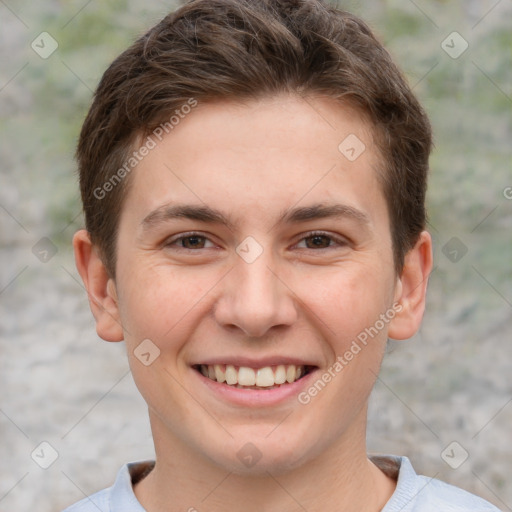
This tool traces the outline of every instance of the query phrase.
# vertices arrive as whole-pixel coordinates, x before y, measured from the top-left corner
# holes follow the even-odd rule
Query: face
[[[148,403],[157,450],[165,446],[183,450],[226,469],[242,472],[287,471],[343,446],[349,450],[364,443],[366,402],[378,372],[388,334],[399,308],[401,284],[395,273],[388,210],[377,176],[380,158],[369,129],[357,113],[328,99],[281,96],[242,104],[226,102],[199,105],[139,163],[133,174],[120,219],[115,282],[110,283],[136,384]]]

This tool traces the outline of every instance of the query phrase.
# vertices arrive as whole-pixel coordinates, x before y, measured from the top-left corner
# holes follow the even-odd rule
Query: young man
[[[157,461],[128,464],[121,469],[113,486],[74,505],[67,511],[292,511],[496,511],[495,507],[455,487],[416,474],[406,457],[367,457],[365,439],[367,402],[380,366],[388,337],[405,340],[416,332],[422,319],[428,277],[432,266],[431,239],[425,228],[424,204],[431,136],[428,119],[385,50],[361,20],[318,0],[194,0],[168,16],[115,60],[103,77],[82,130],[77,152],[87,231],[78,231],[74,240],[77,267],[86,285],[99,336],[108,341],[125,341],[134,379],[148,405]]]

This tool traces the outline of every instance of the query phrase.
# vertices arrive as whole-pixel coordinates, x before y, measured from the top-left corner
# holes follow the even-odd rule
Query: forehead
[[[369,125],[357,111],[328,98],[318,98],[285,95],[246,102],[222,101],[199,105],[188,114],[182,117],[169,133],[159,138],[150,134],[155,143],[154,147],[140,162],[134,170],[125,204],[129,216],[137,215],[140,221],[157,208],[178,202],[200,204],[239,218],[252,213],[254,222],[263,218],[283,219],[283,211],[292,206],[335,202],[364,211],[369,217],[387,215],[385,203],[377,177],[380,155],[374,143]]]

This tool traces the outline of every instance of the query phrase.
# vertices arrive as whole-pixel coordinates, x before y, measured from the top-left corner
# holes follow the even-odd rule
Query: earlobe
[[[431,235],[427,232],[423,231],[414,247],[406,254],[403,269],[396,286],[395,301],[401,305],[401,309],[390,323],[388,335],[392,339],[403,340],[412,337],[419,329],[424,313],[428,280],[433,264]]]
[[[92,244],[89,234],[86,230],[80,230],[74,235],[73,242],[76,266],[87,291],[90,307],[96,322],[96,330],[99,336],[106,341],[117,342],[124,339],[119,312],[115,281],[109,275],[96,247]]]

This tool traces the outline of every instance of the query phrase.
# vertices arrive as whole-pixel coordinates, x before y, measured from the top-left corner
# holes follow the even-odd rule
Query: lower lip
[[[237,388],[224,383],[220,383],[202,375],[199,371],[192,369],[193,372],[208,389],[223,400],[238,405],[246,407],[261,407],[275,405],[297,397],[301,391],[308,387],[317,370],[314,370],[298,380],[291,383],[284,384],[275,388],[266,390]]]

